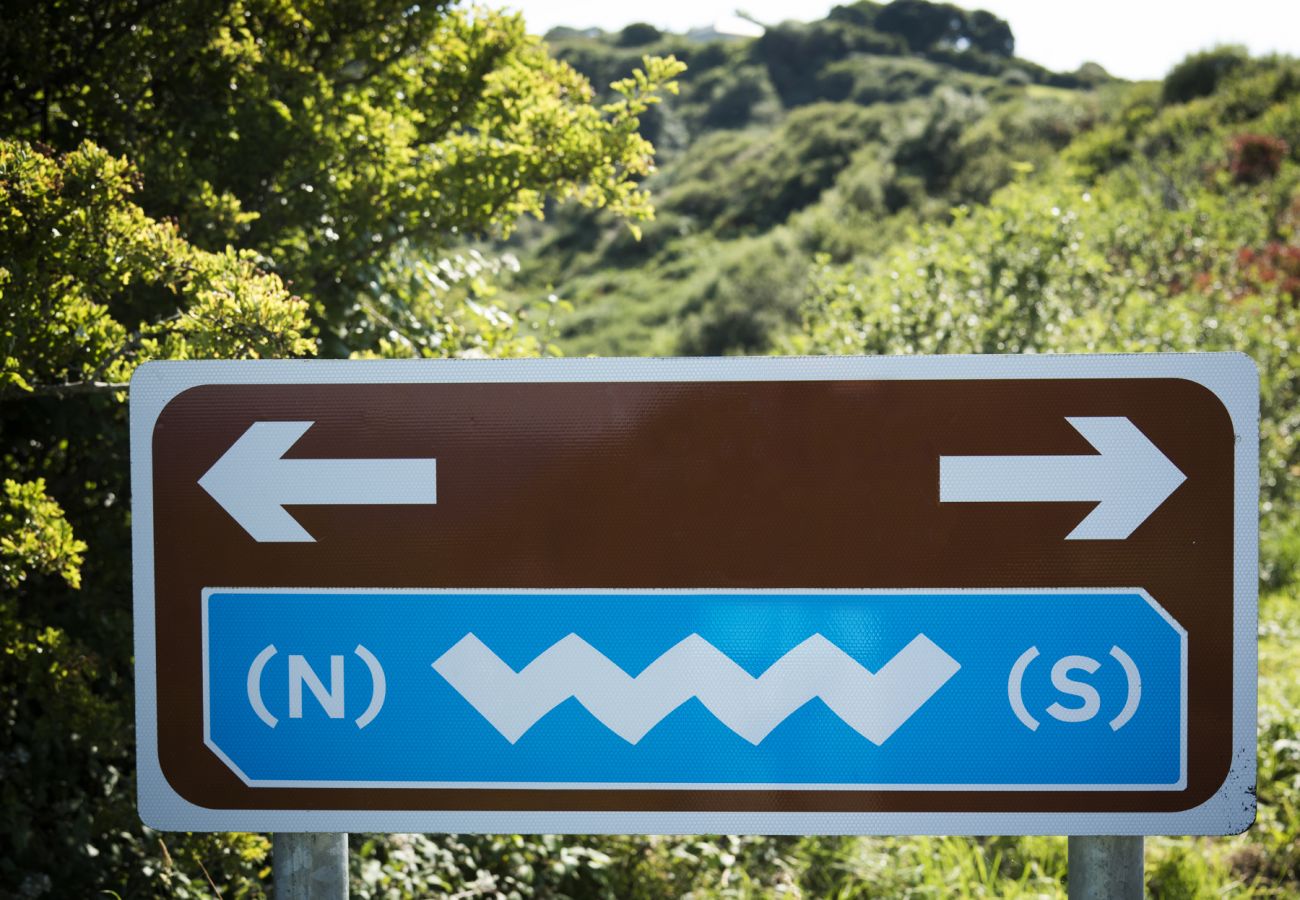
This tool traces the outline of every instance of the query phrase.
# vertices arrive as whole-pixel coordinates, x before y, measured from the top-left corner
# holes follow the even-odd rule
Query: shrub
[[[1248,62],[1249,56],[1244,48],[1237,46],[1223,46],[1190,55],[1171,70],[1163,81],[1162,100],[1167,104],[1184,103],[1196,98],[1211,95],[1227,77]]]
[[[662,37],[662,32],[655,26],[645,23],[633,23],[622,29],[616,40],[616,45],[622,47],[640,47],[654,43]]]
[[[1262,289],[1272,288],[1290,299],[1293,304],[1300,303],[1300,246],[1270,240],[1261,251],[1243,247],[1238,253],[1237,261],[1242,277],[1242,293],[1255,293]]]
[[[1229,170],[1237,183],[1254,184],[1276,176],[1283,161],[1289,152],[1289,145],[1281,138],[1258,134],[1240,134],[1231,139],[1229,147]]]

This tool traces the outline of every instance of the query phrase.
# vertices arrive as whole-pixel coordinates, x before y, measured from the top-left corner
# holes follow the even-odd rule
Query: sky
[[[1015,35],[1017,55],[1058,71],[1071,71],[1087,60],[1098,62],[1114,75],[1129,79],[1158,79],[1188,53],[1222,43],[1244,44],[1254,53],[1283,52],[1300,56],[1300,0],[984,0],[977,2],[956,1],[958,6],[987,9],[1008,21]],[[531,31],[542,33],[557,25],[617,30],[634,21],[647,21],[665,30],[684,31],[732,17],[738,8],[761,22],[773,23],[788,19],[809,20],[820,18],[836,3],[823,0],[655,0],[651,2],[621,3],[610,0],[496,0],[523,12]]]

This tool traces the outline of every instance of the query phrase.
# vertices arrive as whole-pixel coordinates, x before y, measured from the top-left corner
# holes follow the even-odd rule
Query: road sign
[[[1253,819],[1255,768],[1257,373],[1240,354],[781,359],[155,363],[141,368],[131,387],[140,809],[152,826],[184,830],[1159,834],[1236,832]]]

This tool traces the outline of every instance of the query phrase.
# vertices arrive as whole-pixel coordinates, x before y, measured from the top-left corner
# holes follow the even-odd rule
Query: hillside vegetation
[[[526,224],[511,246],[522,266],[505,298],[517,301],[553,293],[577,309],[562,325],[556,341],[569,354],[709,354],[766,351],[777,334],[796,321],[805,262],[819,252],[841,262],[878,253],[920,223],[946,219],[956,203],[982,203],[1019,173],[1044,165],[1076,134],[1096,121],[1110,92],[1108,75],[1094,65],[1071,74],[1054,74],[1013,55],[1014,40],[1006,23],[989,14],[906,0],[886,7],[866,2],[836,8],[821,22],[777,24],[757,39],[687,38],[636,25],[614,34],[581,34],[561,28],[547,37],[556,54],[600,84],[623,75],[646,53],[673,55],[687,64],[679,95],[655,109],[642,128],[660,150],[658,171],[645,182],[655,197],[656,216],[635,233],[598,211],[555,210],[545,225]]]

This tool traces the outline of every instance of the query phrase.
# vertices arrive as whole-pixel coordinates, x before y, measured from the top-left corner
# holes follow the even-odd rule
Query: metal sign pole
[[[1144,893],[1143,860],[1144,840],[1143,836],[1078,836],[1068,838],[1068,900],[1142,900]]]
[[[349,895],[348,874],[348,842],[346,833],[285,833],[274,833],[272,865],[275,899],[280,900],[347,900]]]

